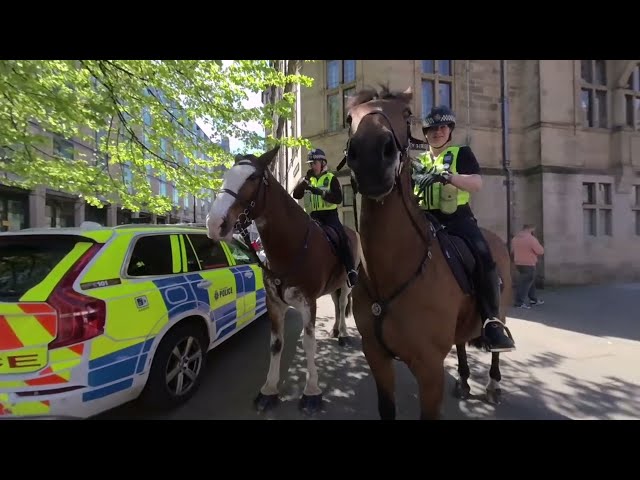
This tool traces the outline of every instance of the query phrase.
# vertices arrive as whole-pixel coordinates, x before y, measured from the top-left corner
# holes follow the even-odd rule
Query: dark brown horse
[[[215,240],[231,238],[234,230],[243,232],[253,220],[258,229],[267,260],[263,266],[267,309],[271,322],[271,356],[267,378],[255,401],[256,409],[265,410],[277,402],[285,314],[289,306],[299,310],[303,319],[303,342],[307,363],[307,377],[300,408],[311,414],[321,406],[322,392],[318,385],[318,374],[315,362],[316,344],[315,331],[316,299],[330,293],[336,307],[336,318],[332,334],[338,337],[341,345],[348,344],[346,317],[350,315],[351,291],[347,283],[346,271],[332,246],[339,239],[333,231],[326,231],[314,221],[277,181],[268,168],[280,147],[276,147],[260,156],[246,155],[236,157],[236,163],[224,176],[222,192],[216,197],[207,218],[208,236]],[[345,227],[357,267],[360,254],[359,238],[355,231]]]
[[[470,393],[465,343],[481,346],[481,322],[474,294],[463,291],[443,253],[447,236],[437,229],[437,222],[428,220],[418,207],[412,192],[410,147],[411,91],[392,93],[383,87],[383,91],[367,90],[357,93],[349,103],[348,122],[350,126],[346,160],[362,198],[360,232],[363,254],[359,283],[354,287],[354,318],[363,340],[363,350],[376,382],[380,418],[395,419],[394,357],[406,363],[418,382],[422,419],[437,419],[440,414],[444,383],[444,361],[454,344],[457,350],[459,378],[456,387],[457,396],[464,398]],[[483,229],[498,267],[503,286],[500,308],[500,318],[504,323],[507,307],[511,301],[511,278],[509,253],[504,242],[495,234]],[[493,353],[487,392],[489,399],[497,401],[500,391],[499,353]],[[459,251],[470,253],[461,241],[447,246],[447,252]]]

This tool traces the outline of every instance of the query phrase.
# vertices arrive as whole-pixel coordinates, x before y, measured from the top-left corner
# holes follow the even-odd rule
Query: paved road
[[[495,408],[482,400],[483,386],[488,378],[489,354],[470,349],[469,358],[472,375],[471,388],[476,397],[465,401],[456,400],[449,395],[456,377],[456,358],[454,349],[447,360],[447,382],[442,419],[640,419],[640,370],[637,366],[640,355],[640,325],[635,298],[640,295],[640,284],[541,290],[546,303],[531,310],[512,309],[508,322],[518,344],[518,351],[503,355],[502,368],[503,403]],[[253,411],[252,400],[264,381],[269,361],[269,323],[264,316],[210,354],[205,378],[200,391],[187,405],[168,414],[154,415],[133,404],[122,406],[97,418],[106,419],[160,418],[165,419],[309,419],[297,410],[297,401],[304,385],[305,363],[301,340],[302,323],[297,312],[290,310],[287,317],[282,368],[282,403],[272,412],[260,415]],[[318,316],[318,364],[325,402],[323,411],[310,419],[377,419],[375,387],[360,347],[359,338],[353,319],[349,321],[350,332],[355,338],[354,348],[341,348],[328,334],[333,321],[333,307],[329,296],[320,300]],[[396,363],[398,419],[413,419],[419,416],[416,384],[406,366]]]

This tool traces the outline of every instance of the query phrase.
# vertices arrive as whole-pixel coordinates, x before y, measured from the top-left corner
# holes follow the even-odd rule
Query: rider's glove
[[[441,172],[436,171],[435,166],[430,169],[419,173],[414,173],[412,177],[415,183],[418,187],[420,192],[424,190],[431,185],[436,183],[440,183],[445,184],[450,183],[451,174],[445,171]]]
[[[310,185],[306,187],[306,191],[307,190],[316,195],[321,195],[323,194],[323,190],[320,189],[320,188],[312,186],[311,187]]]

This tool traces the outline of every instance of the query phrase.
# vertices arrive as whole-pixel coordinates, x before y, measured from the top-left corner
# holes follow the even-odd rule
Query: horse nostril
[[[220,231],[223,232],[227,229],[228,225],[228,220],[225,216],[220,226]]]

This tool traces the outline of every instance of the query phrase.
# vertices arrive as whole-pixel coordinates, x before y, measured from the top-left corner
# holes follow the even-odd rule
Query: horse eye
[[[345,120],[348,125],[351,125],[352,121],[352,119],[351,115],[347,115],[346,120]]]

